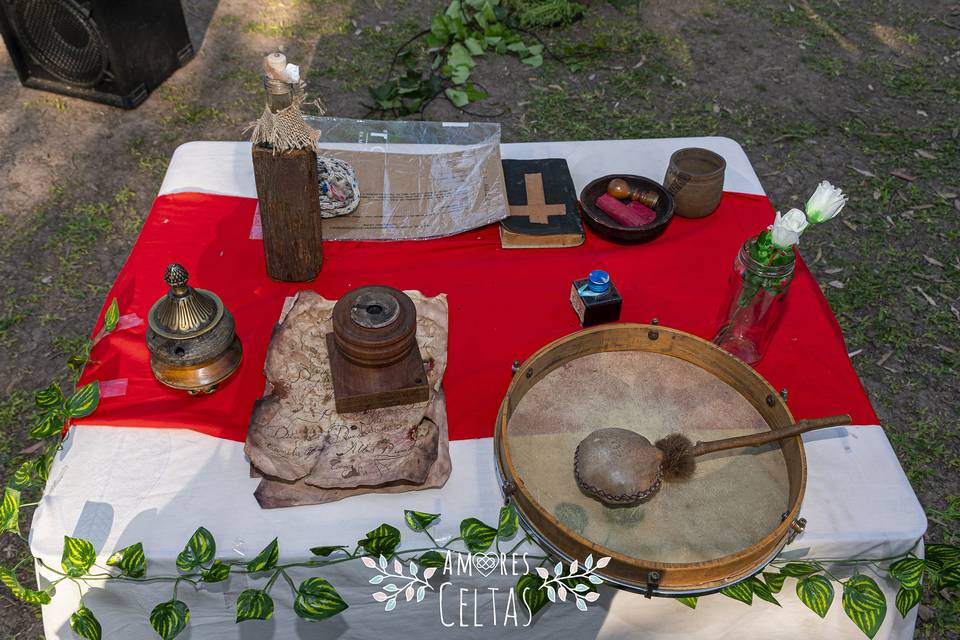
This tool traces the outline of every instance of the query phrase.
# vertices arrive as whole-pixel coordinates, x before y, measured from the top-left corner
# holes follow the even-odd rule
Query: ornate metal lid
[[[201,289],[195,289],[187,284],[189,275],[185,268],[176,263],[171,263],[167,268],[164,278],[170,289],[167,294],[156,302],[151,309],[148,316],[148,325],[153,332],[166,338],[182,340],[196,337],[208,332],[220,322],[224,315],[224,306],[218,296],[210,291]]]

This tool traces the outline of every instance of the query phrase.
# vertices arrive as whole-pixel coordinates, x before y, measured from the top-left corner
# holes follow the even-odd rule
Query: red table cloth
[[[356,286],[379,284],[422,291],[425,295],[449,295],[449,365],[444,379],[450,439],[492,437],[497,410],[511,377],[511,363],[523,360],[550,341],[581,328],[569,300],[571,283],[594,269],[606,269],[623,297],[622,322],[658,322],[710,340],[714,331],[735,256],[743,240],[770,225],[775,215],[767,197],[726,192],[716,213],[697,221],[675,217],[661,238],[642,245],[616,245],[590,234],[579,248],[501,250],[497,224],[444,239],[394,242],[324,242],[324,268],[311,283],[277,283],[266,276],[262,241],[251,238],[256,199],[190,193],[157,197],[135,246],[106,299],[118,298],[122,325],[95,345],[80,383],[100,380],[105,393],[97,410],[79,424],[191,429],[218,437],[244,442],[253,404],[266,387],[262,370],[271,333],[286,297],[307,288],[333,300]],[[850,412],[855,424],[877,424],[877,418],[849,359],[840,329],[823,294],[805,264],[798,260],[785,314],[766,356],[755,368],[775,387],[789,389],[789,406],[797,419]],[[190,397],[162,386],[152,378],[145,341],[146,317],[151,305],[168,290],[162,276],[168,263],[176,261],[188,268],[191,285],[215,291],[234,315],[244,354],[240,370],[213,395]]]

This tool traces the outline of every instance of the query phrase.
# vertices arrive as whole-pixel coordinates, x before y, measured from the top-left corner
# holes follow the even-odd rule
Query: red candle
[[[608,194],[604,193],[596,201],[597,206],[617,222],[622,225],[632,227],[636,227],[648,224],[654,220],[656,216],[654,212],[640,203],[634,202],[628,205],[613,197]],[[631,205],[640,205],[636,207]],[[642,209],[646,209],[645,213]]]

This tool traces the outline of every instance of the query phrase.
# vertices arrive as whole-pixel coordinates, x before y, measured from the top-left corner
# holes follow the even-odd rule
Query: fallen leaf
[[[873,173],[867,170],[861,169],[851,165],[848,167],[852,169],[856,172],[866,177],[873,178],[877,178],[876,174]]]
[[[892,171],[891,170],[890,175],[899,178],[908,182],[913,182],[916,178],[908,173],[903,169],[896,169]]]
[[[863,348],[848,353],[848,358],[852,358],[858,355],[863,352]]]
[[[838,280],[833,280],[827,283],[831,287],[839,289],[843,289],[845,287],[844,283]]]
[[[835,274],[843,271],[845,269],[841,267],[835,267],[833,268],[829,268],[824,270],[825,273],[829,275]]]
[[[935,612],[928,606],[921,603],[918,607],[918,616],[924,621],[928,621],[935,616]]]
[[[857,226],[850,221],[846,219],[843,219],[842,221],[844,225],[848,227],[849,229],[853,231],[857,231]]]
[[[923,149],[918,149],[914,152],[919,156],[926,159],[933,160],[937,159],[936,155],[930,152]]]
[[[944,267],[945,265],[941,262],[931,257],[924,254],[923,257],[929,264],[939,267]]]
[[[936,307],[937,305],[935,300],[925,292],[923,290],[920,286],[913,287],[922,295],[931,306]]]
[[[956,350],[941,344],[937,344],[938,348],[944,351],[953,354],[957,354]]]
[[[883,366],[889,358],[893,355],[893,351],[889,351],[881,357],[877,362],[877,366]]]

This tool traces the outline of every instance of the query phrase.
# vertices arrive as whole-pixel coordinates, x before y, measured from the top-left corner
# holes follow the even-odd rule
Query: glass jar
[[[765,264],[755,259],[751,254],[751,248],[758,239],[752,238],[744,243],[735,260],[729,282],[728,291],[718,317],[718,328],[712,342],[749,364],[754,364],[762,358],[783,313],[787,293],[793,276],[795,264],[795,254],[792,248],[774,264]]]

